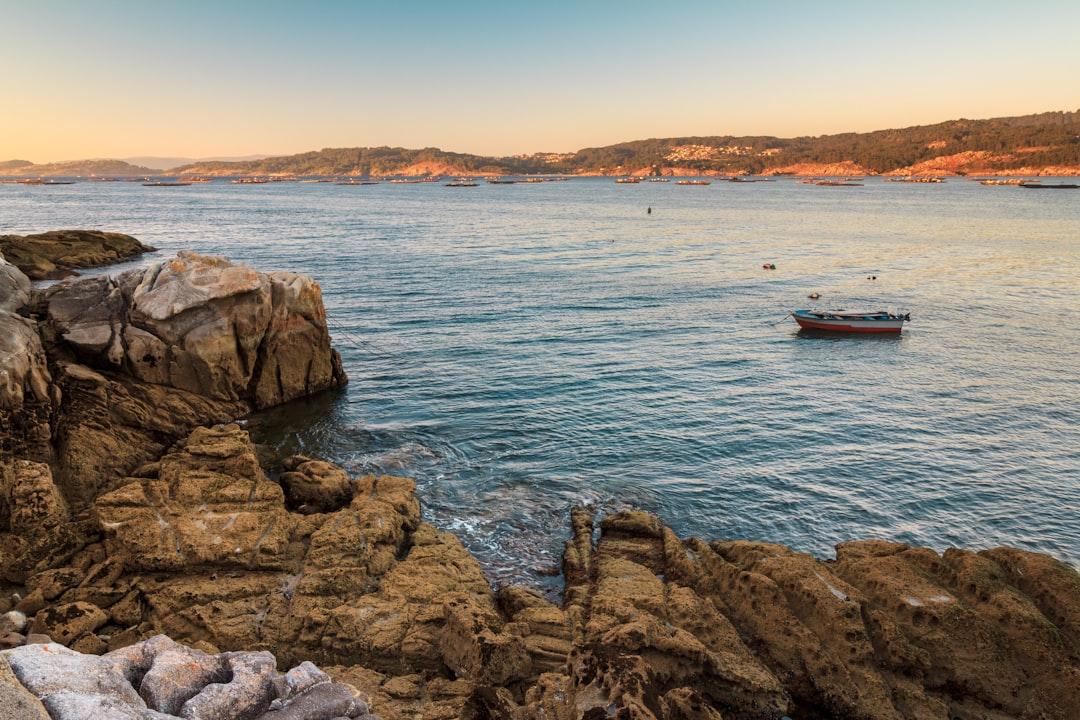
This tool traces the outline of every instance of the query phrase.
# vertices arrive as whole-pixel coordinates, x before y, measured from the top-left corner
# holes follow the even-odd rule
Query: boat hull
[[[796,321],[801,328],[810,330],[865,334],[897,334],[901,332],[904,321],[900,319],[892,320],[819,319],[812,319],[794,316]]]

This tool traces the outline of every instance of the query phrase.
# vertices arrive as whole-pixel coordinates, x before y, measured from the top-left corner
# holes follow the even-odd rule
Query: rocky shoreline
[[[285,272],[263,273],[219,259],[185,253],[116,276],[73,280],[36,291],[18,268],[0,259],[0,614],[0,696],[26,718],[345,718],[375,714],[386,719],[511,718],[515,720],[868,718],[877,719],[1075,718],[1080,716],[1080,574],[1050,556],[1014,549],[933,551],[880,540],[843,543],[828,562],[769,543],[680,539],[655,516],[633,510],[597,518],[586,508],[573,509],[563,561],[564,592],[559,604],[524,586],[493,587],[458,538],[425,522],[412,480],[389,476],[352,477],[334,464],[301,455],[279,458],[254,444],[241,422],[248,413],[341,386],[347,381],[328,331],[319,286],[310,278]]]
[[[92,268],[124,261],[154,250],[131,236],[119,233],[85,230],[59,230],[24,236],[12,235],[0,235],[0,255],[32,280],[54,280],[78,275],[77,269]]]

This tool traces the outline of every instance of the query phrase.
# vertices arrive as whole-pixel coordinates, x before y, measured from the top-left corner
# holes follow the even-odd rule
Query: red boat
[[[910,322],[910,314],[896,314],[884,311],[872,311],[868,312],[837,310],[820,311],[812,310],[796,310],[790,313],[801,328],[812,330],[867,334],[890,333],[901,333],[904,322]]]

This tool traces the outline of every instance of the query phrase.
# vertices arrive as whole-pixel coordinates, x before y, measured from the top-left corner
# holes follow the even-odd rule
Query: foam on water
[[[226,255],[264,269],[287,268],[318,278],[351,382],[347,390],[271,412],[254,425],[260,438],[289,451],[325,456],[353,471],[406,474],[418,479],[426,518],[459,534],[496,580],[533,579],[557,564],[571,504],[586,501],[604,510],[635,506],[658,512],[681,533],[717,538],[759,538],[826,555],[840,540],[873,536],[937,547],[1015,544],[1080,562],[1080,193],[1043,193],[957,181],[929,186],[868,181],[864,188],[826,189],[785,181],[688,189],[669,184],[615,185],[607,179],[449,191],[438,185],[339,187],[330,184],[208,185],[163,192],[125,183],[83,183],[60,187],[0,186],[0,228],[4,233],[84,226],[128,232],[170,254],[184,248]],[[803,337],[784,316],[815,290],[824,306],[903,306],[915,319],[900,338]]]

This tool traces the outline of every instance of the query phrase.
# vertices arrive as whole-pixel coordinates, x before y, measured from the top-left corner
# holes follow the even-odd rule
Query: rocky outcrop
[[[30,301],[30,281],[19,269],[0,256],[0,464],[15,457],[39,459],[48,455],[50,432],[49,421],[55,399],[45,353],[34,322],[16,313]],[[0,507],[5,501],[0,496]]]
[[[23,236],[13,235],[0,235],[0,252],[32,280],[57,279],[77,275],[76,269],[96,267],[115,263],[155,250],[126,234],[88,230],[60,230]]]
[[[1080,711],[1080,575],[1047,556],[1014,549],[935,552],[880,540],[839,544],[835,560],[823,561],[772,543],[680,539],[655,516],[635,511],[608,515],[598,524],[587,509],[574,509],[563,565],[566,585],[561,606],[524,587],[490,588],[479,566],[454,537],[423,523],[412,481],[388,476],[353,478],[329,462],[293,457],[277,480],[266,475],[244,430],[234,424],[200,429],[92,505],[99,540],[74,553],[64,566],[30,572],[18,609],[30,615],[28,630],[84,651],[118,649],[162,633],[207,652],[271,652],[286,663],[317,662],[333,677],[358,688],[384,718],[636,718],[640,719],[825,717],[863,720],[1011,718],[1066,720]],[[305,501],[295,506],[281,485],[295,485]]]
[[[556,720],[778,720],[785,717],[867,720],[1069,720],[1080,716],[1080,574],[1049,556],[1013,549],[935,551],[882,541],[844,542],[829,561],[763,542],[682,540],[653,515],[629,510],[597,520],[588,509],[574,508],[563,561],[565,585],[560,604],[526,587],[493,588],[457,538],[423,521],[413,480],[389,476],[356,477],[317,457],[291,456],[266,469],[243,427],[228,422],[252,410],[344,382],[327,333],[317,284],[289,273],[263,274],[216,259],[184,254],[141,270],[53,287],[27,300],[25,280],[0,266],[0,320],[12,331],[0,336],[0,450],[0,648],[0,686],[26,717],[253,718],[282,720],[357,717],[371,709],[389,720],[469,719]],[[298,666],[281,675],[276,661]]]
[[[346,479],[349,492],[335,504],[291,512],[281,487],[264,474],[246,432],[234,424],[197,429],[158,460],[93,502],[92,515],[97,540],[81,548],[63,566],[34,570],[25,579],[27,594],[17,606],[31,616],[29,630],[83,650],[118,648],[159,633],[215,650],[267,650],[288,662],[308,660],[383,674],[392,690],[395,678],[412,675],[453,688],[450,702],[460,709],[476,686],[471,680],[454,684],[455,675],[501,684],[522,681],[533,673],[526,638],[510,634],[481,568],[455,537],[422,522],[412,480],[390,477],[348,478],[340,468],[308,459],[291,463],[294,473]]]
[[[81,361],[98,369],[118,371],[144,382],[175,388],[220,401],[244,401],[256,408],[265,408],[345,383],[339,355],[331,348],[319,286],[308,277],[285,272],[264,273],[217,258],[181,253],[178,257],[112,277],[96,278],[50,287],[40,300],[50,329]]]
[[[57,643],[28,645],[3,652],[0,668],[9,667],[11,674],[25,690],[16,699],[39,716],[56,720],[85,720],[89,718],[108,718],[112,720],[167,720],[171,718],[190,720],[332,720],[344,718],[371,718],[366,701],[354,688],[334,681],[311,663],[304,663],[284,673],[278,673],[274,656],[264,652],[208,653],[175,642],[164,636],[158,636],[103,655],[82,654]],[[4,689],[4,677],[0,674],[0,690]]]
[[[653,516],[638,512],[617,513],[602,520],[600,541],[593,546],[591,516],[579,510],[565,557],[567,613],[575,626],[575,643],[564,671],[545,674],[510,711],[518,718],[582,718],[593,712],[630,718],[776,718],[780,717],[899,718],[1072,718],[1080,714],[1080,658],[1076,620],[1080,613],[1080,574],[1045,555],[1010,549],[935,552],[880,540],[838,545],[836,561],[821,561],[778,545],[742,541],[712,542],[679,539]]]

